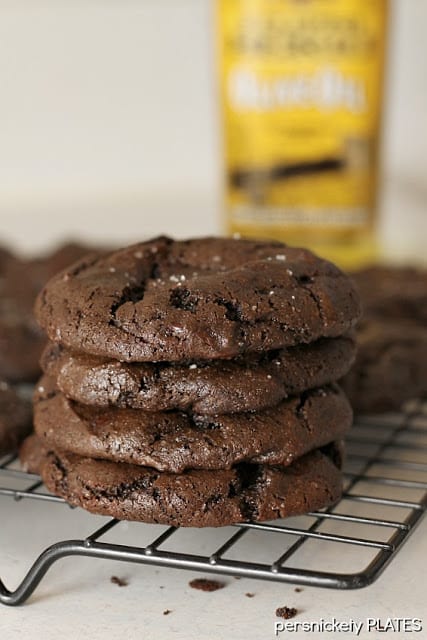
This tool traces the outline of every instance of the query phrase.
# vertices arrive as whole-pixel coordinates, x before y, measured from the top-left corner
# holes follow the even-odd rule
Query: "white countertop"
[[[207,574],[93,559],[69,558],[58,561],[49,571],[27,604],[17,608],[1,607],[0,612],[0,637],[10,640],[34,639],[55,640],[60,637],[66,640],[140,638],[146,640],[159,640],[170,637],[180,640],[227,640],[231,639],[262,640],[274,637],[275,609],[280,606],[297,607],[299,614],[293,621],[315,621],[334,617],[341,621],[365,621],[367,617],[382,618],[395,617],[424,618],[424,632],[413,635],[418,638],[427,638],[425,567],[427,555],[427,519],[425,519],[375,584],[361,590],[341,591],[306,587],[295,593],[293,585],[246,579],[224,578],[225,588],[209,593],[194,590],[187,585],[190,580]],[[90,534],[102,520],[80,510],[73,511],[64,505],[35,504],[29,500],[18,503],[3,497],[0,501],[1,517],[0,540],[0,575],[9,588],[15,587],[46,543]],[[146,533],[148,525],[122,523],[122,541],[137,544]],[[278,638],[322,638],[357,637],[350,633],[296,633],[279,633]],[[129,586],[121,587],[109,582],[112,575],[126,579]],[[189,535],[189,546],[197,546],[198,532],[193,530]],[[376,640],[379,634],[363,632],[358,637]],[[386,637],[401,639],[412,636],[390,632]],[[220,534],[211,530],[211,543]],[[342,561],[345,565],[347,551],[344,545]],[[255,595],[251,598],[245,596],[249,592]],[[167,615],[162,612],[168,609],[172,612]],[[260,552],[254,545],[253,553]]]

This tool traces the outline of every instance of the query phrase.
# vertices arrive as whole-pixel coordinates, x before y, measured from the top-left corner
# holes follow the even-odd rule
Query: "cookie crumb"
[[[202,579],[195,579],[189,582],[189,586],[192,588],[208,592],[217,591],[215,590],[221,589],[225,587],[225,583],[214,580],[206,579],[200,578]]]
[[[277,617],[281,617],[285,619],[290,619],[296,616],[298,612],[296,608],[290,608],[286,606],[284,606],[276,609],[276,613],[275,611]]]
[[[163,615],[168,615],[173,611],[171,610],[167,609],[163,611]]]
[[[129,583],[128,582],[126,579],[120,578],[117,576],[111,576],[110,580],[111,582],[112,583],[117,585],[120,587],[124,587],[128,586]]]
[[[303,591],[303,589],[298,587],[293,590],[298,593],[299,593]]]
[[[255,593],[248,592],[244,594],[246,595],[245,596],[249,598],[253,598],[255,595]]]

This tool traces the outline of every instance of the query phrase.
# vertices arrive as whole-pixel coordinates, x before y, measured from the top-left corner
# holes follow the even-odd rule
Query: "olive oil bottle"
[[[375,227],[378,173],[378,156],[387,18],[387,0],[217,0],[217,25],[226,182],[225,206],[228,231],[246,236],[276,238],[291,244],[305,245],[346,267],[353,267],[374,259],[377,251]]]

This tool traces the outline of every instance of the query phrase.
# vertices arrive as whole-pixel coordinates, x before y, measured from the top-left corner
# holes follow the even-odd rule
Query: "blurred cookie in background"
[[[32,430],[31,385],[40,375],[40,357],[47,341],[44,333],[36,323],[33,313],[34,302],[37,295],[46,282],[54,275],[91,251],[89,247],[74,243],[67,243],[47,254],[29,259],[19,257],[3,246],[0,247],[0,455],[14,453],[21,442]]]
[[[32,415],[31,402],[20,396],[5,380],[0,380],[0,456],[15,452],[21,442],[30,432],[32,428]]]
[[[383,320],[403,319],[426,326],[427,320],[427,270],[410,266],[395,267],[389,266],[371,266],[357,272],[352,273],[351,276],[356,284],[362,300],[364,316],[376,316]]]
[[[397,267],[373,266],[352,274],[361,296],[363,308],[363,317],[357,329],[358,352],[354,366],[344,378],[342,384],[350,399],[356,413],[373,413],[399,410],[406,401],[414,399],[422,399],[427,397],[427,271],[411,267]]]
[[[38,327],[33,314],[33,307],[36,296],[47,281],[58,272],[92,251],[89,247],[74,243],[68,243],[43,256],[27,259],[14,256],[6,249],[0,249],[0,376],[11,383],[33,382],[40,374],[39,360],[46,341],[43,331]]]

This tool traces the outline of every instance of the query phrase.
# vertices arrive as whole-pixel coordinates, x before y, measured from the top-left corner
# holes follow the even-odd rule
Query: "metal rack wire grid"
[[[427,507],[427,404],[418,402],[408,406],[402,413],[358,419],[348,438],[344,491],[341,502],[326,510],[272,523],[247,523],[220,530],[225,539],[208,553],[196,554],[193,546],[187,551],[178,534],[186,530],[166,526],[159,536],[157,526],[132,523],[134,527],[145,527],[145,533],[156,531],[156,537],[143,547],[124,544],[120,539],[120,523],[115,519],[106,519],[105,523],[90,535],[80,539],[62,540],[46,548],[34,562],[16,590],[10,592],[0,579],[0,602],[9,605],[19,605],[28,599],[54,562],[67,556],[83,556],[244,577],[339,589],[361,588],[372,583],[396,555],[424,514]],[[49,502],[53,510],[64,500],[46,492],[39,477],[22,471],[13,455],[0,460],[0,497],[21,501],[24,509],[26,500]],[[256,561],[256,550],[275,552],[275,557],[266,561]],[[202,538],[206,530],[191,530],[193,535]],[[242,544],[256,533],[256,542]],[[326,559],[326,566],[316,566],[319,560]],[[24,489],[18,488],[18,481],[27,483]],[[117,533],[113,542],[104,540]],[[336,566],[331,570],[332,559]]]

